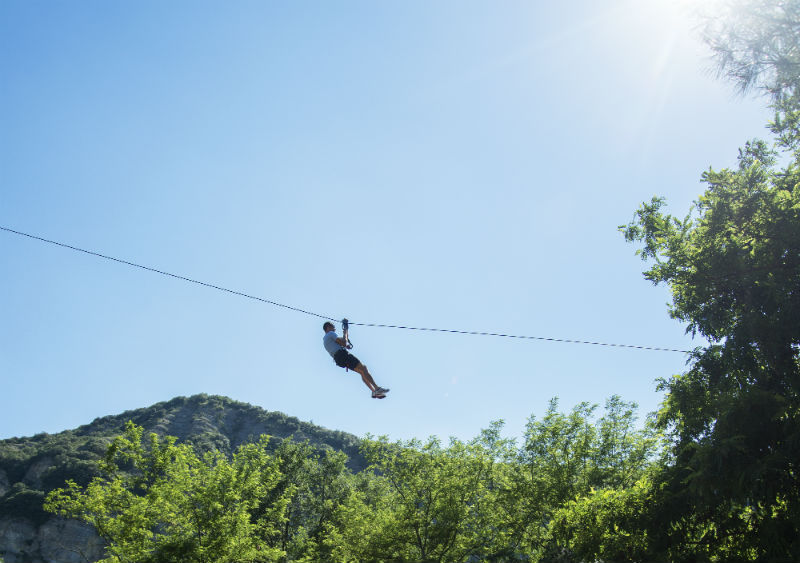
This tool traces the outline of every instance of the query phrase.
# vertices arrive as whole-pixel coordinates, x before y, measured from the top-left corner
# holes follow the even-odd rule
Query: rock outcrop
[[[84,563],[97,560],[103,557],[103,543],[92,527],[80,522],[54,517],[38,527],[34,526],[30,520],[23,518],[5,517],[0,520],[0,542],[5,563]]]

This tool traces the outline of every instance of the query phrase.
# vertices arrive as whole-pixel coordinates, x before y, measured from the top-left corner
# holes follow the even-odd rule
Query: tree
[[[640,478],[651,468],[657,455],[661,454],[661,436],[653,427],[652,420],[647,420],[643,428],[636,428],[636,403],[623,401],[619,395],[614,395],[605,402],[605,414],[596,422],[597,442],[593,449],[593,473],[589,479],[592,488],[608,488],[625,489],[636,486]]]
[[[706,6],[704,38],[714,54],[719,76],[727,78],[736,84],[742,92],[754,89],[759,89],[769,94],[775,99],[787,98],[797,93],[797,78],[800,74],[800,35],[797,30],[800,25],[800,2],[796,0],[729,0],[725,2]]]
[[[732,80],[742,91],[759,90],[770,96],[776,117],[769,125],[781,156],[762,141],[751,141],[741,150],[737,169],[705,172],[702,179],[709,185],[690,215],[680,220],[662,212],[663,200],[658,198],[641,206],[633,223],[622,228],[628,241],[640,241],[642,258],[656,262],[644,275],[655,283],[668,283],[674,295],[670,315],[687,323],[687,330],[707,337],[712,345],[694,352],[690,371],[661,383],[667,393],[660,416],[660,425],[671,432],[673,462],[661,477],[664,484],[658,504],[662,524],[655,535],[676,559],[720,558],[726,560],[791,561],[800,559],[800,487],[797,480],[800,449],[800,256],[800,0],[731,0],[706,18],[705,39],[714,52],[720,76]],[[777,165],[779,155],[785,164]]]
[[[631,526],[633,512],[652,498],[642,481],[657,445],[649,427],[635,429],[635,405],[615,397],[608,399],[604,416],[594,420],[595,407],[582,403],[566,414],[558,412],[555,399],[541,421],[531,417],[522,447],[501,436],[502,422],[495,422],[469,442],[452,439],[446,447],[437,439],[390,442],[384,438],[363,440],[362,451],[372,465],[355,476],[346,469],[342,452],[316,450],[309,444],[283,440],[270,455],[268,437],[240,447],[231,458],[217,451],[198,456],[192,446],[152,434],[145,438],[142,428],[129,422],[123,435],[114,439],[99,467],[100,475],[84,486],[71,482],[47,496],[46,510],[92,523],[108,544],[105,563],[318,561],[383,562],[551,561],[570,552],[588,554],[597,545],[601,556],[639,549],[641,538]],[[632,532],[622,540],[597,528],[579,529],[592,520]]]
[[[709,4],[705,6],[703,37],[715,56],[717,75],[733,82],[741,92],[758,91],[770,97],[776,115],[768,127],[776,136],[777,146],[794,152],[800,144],[800,49],[800,0],[728,0],[723,3]]]
[[[179,562],[220,563],[230,561],[275,561],[283,554],[280,550],[267,547],[262,540],[276,535],[288,498],[280,497],[269,507],[257,513],[261,500],[277,484],[279,473],[274,462],[266,453],[266,437],[260,443],[242,446],[230,462],[218,452],[209,452],[201,458],[187,445],[175,445],[175,438],[160,439],[154,433],[144,442],[142,428],[128,422],[125,433],[114,440],[101,467],[104,476],[94,478],[85,489],[70,480],[65,488],[52,491],[47,497],[45,509],[63,516],[81,519],[93,525],[108,543],[105,563],[160,563]]]
[[[652,563],[669,561],[663,555],[652,551],[643,517],[650,512],[648,508],[656,498],[652,481],[647,477],[643,477],[630,487],[624,488],[591,489],[588,494],[576,498],[566,503],[556,510],[550,522],[548,532],[554,541],[579,561],[638,561]]]
[[[326,449],[321,453],[307,442],[297,443],[290,439],[284,439],[273,454],[281,478],[262,501],[267,507],[283,497],[290,498],[280,528],[280,533],[268,543],[274,547],[285,552],[287,560],[297,560],[307,557],[314,559],[325,559],[326,552],[323,543],[327,523],[331,520],[336,509],[348,496],[353,485],[352,475],[346,467],[347,456],[342,452]]]
[[[655,283],[667,283],[672,291],[671,316],[687,323],[687,330],[705,336],[712,344],[693,353],[693,363],[688,372],[661,383],[667,393],[660,415],[660,426],[670,433],[675,462],[665,474],[666,485],[662,509],[673,525],[656,530],[666,545],[684,545],[684,551],[675,557],[695,558],[699,552],[732,560],[784,561],[800,559],[800,360],[800,152],[795,150],[788,165],[778,169],[775,153],[762,141],[752,141],[740,151],[738,169],[705,172],[702,179],[709,185],[690,215],[681,220],[662,212],[663,200],[656,198],[640,207],[633,222],[623,229],[626,239],[642,243],[641,257],[655,262],[644,276]]]
[[[528,423],[523,443],[512,465],[507,487],[500,494],[498,510],[508,515],[511,546],[534,560],[558,560],[566,556],[571,547],[566,526],[560,534],[553,534],[550,526],[557,512],[574,500],[590,495],[594,489],[619,487],[620,491],[635,484],[646,472],[659,452],[659,442],[650,425],[636,429],[635,403],[626,403],[617,395],[606,401],[606,414],[599,419],[594,419],[597,406],[586,403],[577,404],[568,414],[558,412],[558,399],[552,399],[545,415],[539,420],[532,416]]]
[[[338,561],[462,562],[474,557],[486,561],[494,560],[507,543],[505,535],[508,523],[500,521],[494,508],[501,477],[496,455],[504,443],[498,436],[501,423],[495,423],[478,438],[467,443],[452,438],[447,448],[433,436],[424,443],[418,440],[390,443],[385,438],[365,440],[361,448],[377,474],[371,485],[372,492],[356,490],[340,509],[339,520],[348,524],[334,531],[328,539],[336,545],[332,551]]]
[[[365,562],[379,563],[387,560],[398,561],[396,537],[393,532],[396,519],[395,496],[388,479],[366,470],[355,476],[353,486],[348,492],[348,496],[334,510],[331,518],[325,522],[322,540],[315,553],[309,555],[306,561],[335,561],[344,563]]]

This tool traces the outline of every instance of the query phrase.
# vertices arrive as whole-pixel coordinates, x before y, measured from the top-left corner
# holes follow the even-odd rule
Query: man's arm
[[[352,345],[349,340],[348,330],[345,325],[343,332],[343,336],[341,338],[337,338],[337,342],[342,346],[348,350],[352,348]]]

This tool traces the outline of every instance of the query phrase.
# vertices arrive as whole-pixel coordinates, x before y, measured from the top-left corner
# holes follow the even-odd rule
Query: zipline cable
[[[453,329],[429,328],[415,327],[370,323],[361,323],[350,321],[350,326],[358,326],[378,328],[388,328],[421,331],[457,334],[466,335],[500,337],[525,340],[534,340],[575,344],[594,345],[598,346],[628,348],[644,350],[685,353],[692,353],[691,351],[658,347],[588,341],[537,336],[523,335],[515,335],[489,332],[457,330]]]
[[[206,287],[255,300],[294,311],[332,321],[336,319],[322,315],[248,294],[175,274],[110,256],[87,250],[59,242],[17,231],[6,227],[0,226],[2,230],[36,240],[109,260],[155,273],[200,285]]]
[[[0,225],[0,230],[100,258],[203,286],[297,312],[335,322],[334,318],[306,310],[201,281],[92,251],[22,232]],[[362,323],[350,321],[349,326],[359,326],[371,328],[385,328],[466,335],[499,337],[526,340],[535,340],[552,342],[645,350],[684,353],[693,353],[688,350],[672,349],[668,348],[588,341],[537,336],[504,334],[500,333],[434,328],[428,328],[372,323]]]

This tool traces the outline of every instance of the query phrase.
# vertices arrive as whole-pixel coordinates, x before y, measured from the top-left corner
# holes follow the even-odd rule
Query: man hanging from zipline
[[[343,334],[341,338],[336,334],[333,322],[324,322],[323,329],[325,333],[323,339],[323,343],[326,350],[333,358],[337,366],[359,373],[364,383],[372,391],[372,398],[384,399],[389,390],[378,386],[375,382],[365,365],[360,362],[360,360],[348,351],[352,346],[349,340],[347,319],[342,320]]]

